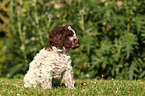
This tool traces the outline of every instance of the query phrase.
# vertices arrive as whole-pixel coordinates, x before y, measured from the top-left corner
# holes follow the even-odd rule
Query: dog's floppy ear
[[[68,30],[66,26],[62,26],[64,27],[58,27],[56,28],[50,33],[48,39],[49,37],[48,42],[45,48],[45,49],[49,49],[53,47],[51,46],[54,46],[62,49],[64,45],[63,43],[65,43],[63,41],[65,40],[66,36],[65,36]]]

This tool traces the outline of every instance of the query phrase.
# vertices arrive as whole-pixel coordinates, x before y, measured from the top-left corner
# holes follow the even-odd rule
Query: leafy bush
[[[11,0],[10,4],[12,20],[10,25],[8,26],[9,28],[10,35],[6,42],[4,46],[3,55],[5,57],[2,63],[1,72],[1,76],[5,76],[12,77],[16,75],[17,77],[21,74],[25,74],[28,69],[29,62],[31,61],[37,52],[46,45],[48,35],[55,27],[60,26],[71,25],[73,29],[75,29],[80,40],[80,46],[78,49],[71,51],[72,58],[73,62],[74,74],[75,78],[97,78],[102,77],[106,78],[111,77],[119,79],[138,79],[145,78],[145,62],[145,48],[144,50],[145,44],[145,16],[144,7],[145,1],[134,0],[130,1],[124,0],[88,0],[59,0],[61,1],[53,0],[49,1],[43,0],[24,1],[20,0],[19,3]]]

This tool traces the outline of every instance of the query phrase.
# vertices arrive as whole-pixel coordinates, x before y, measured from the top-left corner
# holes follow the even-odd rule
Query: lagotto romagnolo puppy
[[[48,89],[52,88],[52,85],[56,86],[60,84],[62,79],[68,88],[72,89],[76,88],[74,86],[73,73],[71,63],[71,58],[69,52],[70,49],[74,49],[78,47],[79,47],[79,41],[74,30],[70,27],[72,26],[64,26],[62,27],[58,27],[56,28],[50,33],[48,42],[45,48],[41,49],[39,53],[37,53],[33,60],[30,64],[29,67],[29,71],[28,69],[27,73],[24,78],[24,87],[35,87],[33,88],[41,87],[44,89]]]

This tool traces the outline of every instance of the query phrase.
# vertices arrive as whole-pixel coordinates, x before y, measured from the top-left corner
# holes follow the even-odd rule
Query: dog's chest
[[[54,51],[50,51],[43,49],[34,57],[35,62],[36,62],[34,66],[35,66],[36,69],[39,69],[44,72],[50,72],[50,71],[54,73],[55,74],[59,74],[63,72],[65,70],[71,66],[71,57],[67,54],[61,53]]]

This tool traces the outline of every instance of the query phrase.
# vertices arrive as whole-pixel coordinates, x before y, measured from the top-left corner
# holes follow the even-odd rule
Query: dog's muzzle
[[[72,49],[74,49],[79,47],[79,40],[76,36],[72,36],[71,38],[70,36],[70,40],[72,43],[72,47],[71,45]]]
[[[79,38],[78,40],[77,38],[73,40],[72,45],[72,49],[78,48],[79,46]]]

